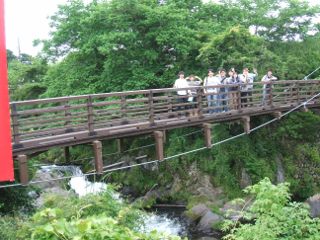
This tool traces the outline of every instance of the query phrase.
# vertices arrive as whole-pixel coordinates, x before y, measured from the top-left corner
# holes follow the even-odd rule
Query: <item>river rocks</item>
[[[320,194],[317,194],[313,196],[308,199],[307,200],[307,204],[309,204],[310,208],[310,212],[312,217],[314,218],[316,217],[320,217]]]
[[[220,211],[224,213],[224,217],[225,217],[234,221],[237,221],[242,218],[243,213],[242,212],[245,207],[244,208],[245,203],[243,202],[237,201],[239,202],[233,201],[231,201],[224,204],[223,208],[220,209]]]
[[[54,179],[61,177],[63,177],[63,174],[61,172],[53,170],[54,169],[41,169],[36,172],[36,173],[32,181],[42,181],[36,185],[40,188],[41,193],[39,197],[36,199],[35,204],[38,207],[42,206],[44,202],[45,195],[50,194],[58,195],[63,196],[67,196],[74,195],[74,193],[65,189],[64,185],[59,181],[54,181]]]
[[[194,231],[208,234],[212,233],[215,228],[222,222],[223,218],[223,217],[217,214],[212,212],[205,204],[198,204],[190,209],[186,214],[194,223],[195,227]]]
[[[195,196],[199,199],[203,199],[205,203],[206,202],[214,203],[216,205],[222,205],[221,196],[223,193],[222,188],[214,187],[212,183],[211,184],[211,179],[209,175],[203,174],[197,167],[196,163],[193,163],[190,167],[188,172],[188,176],[186,180],[182,182],[178,175],[174,176],[174,180],[170,192],[171,196],[183,191],[187,192],[194,196]]]
[[[285,174],[282,162],[280,157],[278,157],[276,158],[277,172],[277,183],[281,183],[285,182]]]
[[[192,219],[190,220],[196,221],[200,219],[202,217],[209,211],[211,210],[204,204],[199,204],[191,208],[188,212],[188,217]]]
[[[248,186],[252,185],[252,181],[250,177],[245,168],[243,168],[241,172],[240,187],[243,189],[247,187]]]
[[[197,226],[197,230],[202,232],[205,233],[210,233],[213,231],[211,230],[215,228],[215,225],[219,225],[223,219],[222,217],[216,214],[209,210],[205,214],[201,219]]]

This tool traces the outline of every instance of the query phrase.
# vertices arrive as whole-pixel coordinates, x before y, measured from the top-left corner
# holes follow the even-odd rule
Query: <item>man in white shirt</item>
[[[173,87],[178,89],[181,88],[189,88],[189,85],[187,81],[184,77],[184,72],[182,71],[180,71],[178,75],[179,77],[175,82]],[[190,90],[177,90],[177,96],[178,94],[177,102],[178,104],[187,103],[188,95],[190,94]],[[179,110],[188,109],[184,106],[178,106],[177,108],[178,112]]]
[[[219,98],[219,88],[215,87],[210,87],[212,86],[216,86],[220,85],[220,81],[219,77],[215,76],[214,77],[214,73],[212,69],[208,69],[208,75],[204,80],[204,92],[207,93],[212,93],[212,95],[207,95],[207,98],[209,110],[208,112],[210,113],[219,112],[221,111],[220,107]]]
[[[247,68],[243,68],[243,73],[239,75],[240,83],[244,85],[241,86],[241,99],[242,107],[246,107],[248,106],[247,103],[248,101],[252,102],[252,97],[253,83],[254,79],[258,76],[257,70],[255,69],[253,69],[254,73],[249,73],[249,69]]]

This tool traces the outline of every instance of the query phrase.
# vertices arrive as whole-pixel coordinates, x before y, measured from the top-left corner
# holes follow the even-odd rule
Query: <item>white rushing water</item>
[[[147,233],[149,233],[153,231],[153,230],[157,230],[159,232],[164,232],[171,235],[183,235],[183,236],[187,235],[187,231],[186,226],[181,223],[179,218],[175,217],[169,217],[168,214],[162,213],[149,213],[144,219],[144,221],[145,225],[141,227],[141,231]]]
[[[86,196],[88,194],[96,194],[107,190],[107,184],[100,182],[90,182],[81,170],[79,166],[62,166],[52,165],[50,166],[43,166],[42,169],[44,171],[56,171],[64,175],[69,174],[72,176],[69,182],[70,188],[80,197]],[[165,213],[146,213],[148,214],[142,218],[144,223],[139,230],[145,233],[149,233],[156,229],[159,232],[165,232],[171,235],[186,235],[187,230],[185,226],[181,223],[179,217],[170,217]],[[121,202],[123,201],[119,193],[112,194],[115,199]]]

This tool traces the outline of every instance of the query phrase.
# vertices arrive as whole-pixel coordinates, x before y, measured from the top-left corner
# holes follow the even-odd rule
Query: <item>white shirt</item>
[[[204,79],[204,86],[215,86],[220,85],[220,78],[216,76],[212,76],[212,77],[209,76]],[[214,93],[218,93],[219,88],[208,88],[207,87],[206,92]]]
[[[241,83],[248,84],[244,86],[242,86],[242,90],[251,90],[253,88],[253,84],[252,84],[254,80],[254,79],[256,76],[256,74],[248,73],[246,77],[244,74],[240,74],[239,77]]]
[[[263,85],[263,89],[264,88],[270,87],[270,85],[268,86],[266,85],[272,81],[278,80],[277,79],[277,78],[271,75],[271,76],[266,75],[260,80],[264,83],[266,84]]]
[[[180,78],[176,80],[174,86],[174,88],[189,88],[189,85],[186,79],[180,79]],[[178,93],[176,94],[181,95],[187,95],[187,92],[189,92],[189,90],[181,90],[176,92]]]

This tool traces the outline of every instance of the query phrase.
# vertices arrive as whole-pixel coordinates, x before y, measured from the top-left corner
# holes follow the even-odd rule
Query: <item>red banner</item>
[[[4,13],[4,0],[0,0],[0,181],[14,181],[13,159],[12,156],[11,135],[10,122],[9,97],[8,89],[7,68],[6,51],[5,36]]]

